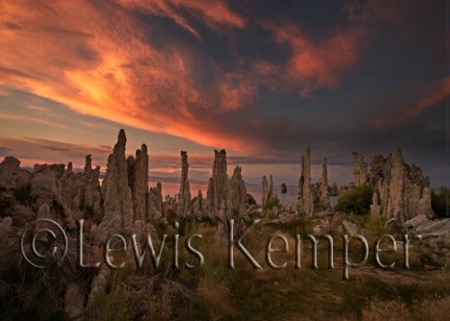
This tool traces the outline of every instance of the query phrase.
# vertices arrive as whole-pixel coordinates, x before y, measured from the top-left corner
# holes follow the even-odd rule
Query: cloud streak
[[[441,102],[442,102],[450,96],[450,76],[442,79],[422,86],[421,90],[422,94],[418,101],[400,111],[397,115],[386,117],[376,117],[373,121],[374,126],[381,132],[385,132],[393,130],[395,127],[404,126],[423,113],[427,110],[434,107]]]
[[[166,16],[185,29],[198,39],[202,39],[200,33],[189,20],[189,15],[204,23],[212,29],[225,28],[243,28],[246,23],[244,18],[230,9],[226,1],[222,0],[201,1],[189,0],[153,0],[149,1],[141,0],[118,0],[118,2],[125,7],[143,11],[160,16]],[[188,12],[188,14],[183,14],[183,10]]]
[[[287,46],[290,50],[291,54],[287,63],[283,65],[271,65],[264,62],[260,62],[256,64],[256,68],[263,74],[273,79],[280,77],[284,80],[283,87],[292,89],[293,85],[302,97],[307,97],[315,90],[322,87],[336,88],[345,74],[358,62],[360,54],[360,50],[358,43],[363,35],[362,31],[355,28],[349,28],[342,30],[335,31],[324,39],[314,41],[308,38],[305,33],[297,26],[291,23],[285,23],[281,25],[266,24],[266,27],[272,32],[273,40],[278,45]]]

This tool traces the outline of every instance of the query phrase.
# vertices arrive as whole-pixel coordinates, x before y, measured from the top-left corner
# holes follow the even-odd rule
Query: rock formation
[[[99,180],[100,176],[100,166],[97,166],[94,170],[92,167],[92,162],[91,155],[87,155],[85,159],[85,165],[83,173],[83,182],[80,187],[80,209],[83,211],[91,211],[94,216],[101,218],[102,214],[101,193],[101,189]]]
[[[8,156],[0,164],[0,189],[13,190],[22,187],[26,185],[28,178],[28,173],[24,170],[20,169],[20,161],[14,157]]]
[[[317,188],[319,196],[318,204],[316,205],[316,209],[318,208],[321,210],[326,210],[330,208],[330,204],[329,191],[328,181],[327,166],[326,157],[324,157],[322,165],[322,175],[318,183],[318,188]]]
[[[310,169],[310,150],[308,146],[305,153],[302,157],[301,162],[301,176],[299,182],[299,192],[297,204],[297,209],[299,214],[303,214],[312,215],[314,211],[314,196],[312,192],[311,186]]]
[[[380,216],[382,213],[382,207],[381,209],[378,193],[376,190],[373,194],[372,201],[372,205],[370,205],[370,211],[371,215],[378,216]]]
[[[268,183],[266,177],[267,176],[263,176],[262,181],[262,194],[261,205],[264,206],[269,198],[269,190]]]
[[[267,206],[267,204],[274,204],[279,201],[278,200],[278,196],[274,194],[273,189],[273,178],[271,174],[270,176],[270,180],[271,181],[267,182],[266,176],[263,176],[262,183],[262,201],[261,205],[263,208]]]
[[[227,170],[226,151],[224,150],[219,151],[215,150],[215,154],[213,166],[212,171],[212,176],[209,180],[208,185],[206,200],[206,215],[210,217],[216,216],[219,212],[227,196],[227,182],[228,178],[227,174]]]
[[[423,176],[421,169],[416,166],[405,163],[400,149],[398,148],[395,152],[393,157],[390,153],[385,157],[378,155],[372,157],[370,167],[368,171],[361,155],[354,153],[355,161],[355,176],[357,184],[367,184],[374,189],[373,202],[371,209],[371,214],[384,216],[389,220],[393,219],[394,222],[401,225],[406,221],[420,214],[424,214],[429,217],[433,217],[433,212],[431,206],[431,193],[429,189],[429,178]]]
[[[236,166],[232,176],[227,183],[227,195],[224,202],[222,202],[218,217],[218,229],[215,235],[216,242],[221,243],[227,243],[227,220],[233,219],[235,222],[235,228],[237,233],[244,230],[245,225],[243,221],[243,216],[247,213],[246,198],[247,194],[245,184],[242,178],[241,170],[240,166]]]
[[[0,165],[0,203],[5,207],[6,215],[10,215],[16,222],[26,222],[34,218],[37,213],[43,213],[44,209],[48,218],[52,218],[66,227],[75,227],[75,220],[82,218],[86,215],[101,220],[102,212],[102,202],[100,193],[99,174],[100,168],[92,169],[90,155],[87,155],[84,172],[75,173],[72,168],[72,163],[68,163],[67,167],[63,164],[36,164],[31,173],[19,167],[20,161],[12,157],[7,157]]]
[[[150,187],[148,195],[147,205],[148,203],[147,217],[147,221],[157,221],[163,217],[163,205],[162,190],[162,186],[160,182],[157,182],[157,185],[154,187]]]
[[[63,222],[73,229],[75,226],[75,222],[73,216],[73,212],[63,200],[62,193],[63,187],[61,185],[61,180],[64,174],[65,164],[41,165],[35,164],[33,173],[30,178],[30,184],[31,188],[30,193],[31,199],[34,200],[34,208],[38,209],[45,203],[51,211],[51,218],[59,222]],[[65,186],[64,188],[70,188],[70,186]]]
[[[404,227],[406,233],[410,235],[410,239],[413,239],[412,235],[420,235],[420,241],[427,246],[427,250],[431,251],[431,255],[427,256],[427,263],[436,266],[433,268],[446,266],[448,267],[450,247],[450,218],[429,219],[425,214],[420,214],[415,217],[405,222]]]
[[[299,182],[299,193],[297,203],[297,213],[311,215],[323,212],[329,212],[331,209],[330,203],[328,179],[326,158],[323,159],[322,166],[322,174],[318,182],[313,185],[311,184],[310,167],[310,150],[308,146],[305,153],[302,157],[301,168],[301,174]]]
[[[242,178],[241,169],[239,166],[236,166],[232,176],[229,180],[227,189],[228,193],[226,201],[227,217],[232,218],[240,217],[244,214],[246,210],[246,206],[245,202],[247,193],[245,184]]]
[[[191,208],[193,216],[198,217],[202,217],[203,215],[204,208],[205,202],[201,190],[199,190],[197,196],[192,199],[191,204]]]
[[[144,144],[142,144],[141,149],[136,150],[136,157],[129,156],[127,159],[128,171],[128,185],[131,190],[132,194],[133,210],[133,217],[134,221],[139,220],[144,222],[147,216],[147,212],[148,186],[148,159],[147,146]]]
[[[117,232],[121,229],[131,229],[133,222],[133,208],[132,193],[128,183],[128,165],[125,157],[126,141],[126,136],[123,128],[119,133],[117,142],[114,147],[113,153],[109,155],[105,178],[102,185],[102,190],[104,194],[104,216],[103,220],[95,231],[101,240],[106,239],[109,235]]]
[[[285,183],[282,183],[281,186],[281,193],[283,194],[287,193],[287,187]]]
[[[271,174],[270,176],[269,186],[269,190],[268,194],[269,198],[270,199],[274,197],[273,186],[273,178]]]
[[[183,217],[187,216],[190,210],[191,198],[190,187],[188,179],[188,173],[189,165],[187,159],[187,152],[181,150],[181,155],[182,165],[180,187],[178,196],[177,213],[177,217]]]
[[[368,165],[364,162],[364,157],[358,153],[353,151],[353,155],[355,164],[354,176],[355,174],[355,181],[356,187],[362,186],[362,185],[366,184],[368,179],[367,172]]]
[[[82,208],[80,202],[81,201],[83,180],[82,178],[83,174],[81,173],[74,173],[72,164],[73,163],[69,162],[66,168],[61,172],[63,173],[60,177],[58,174],[56,184],[59,191],[61,195],[61,199],[64,204],[72,211],[72,215],[74,219],[78,219],[82,218]]]

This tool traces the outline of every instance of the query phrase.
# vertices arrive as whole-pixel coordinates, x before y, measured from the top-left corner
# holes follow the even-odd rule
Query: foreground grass
[[[283,230],[283,226],[261,227],[253,233],[251,244],[248,248],[257,261],[263,266],[262,270],[253,269],[250,262],[235,248],[235,269],[227,269],[227,247],[208,244],[212,237],[207,230],[205,235],[207,259],[200,272],[201,280],[197,289],[197,300],[190,318],[197,320],[367,320],[447,320],[450,309],[447,305],[450,301],[450,274],[448,270],[440,270],[430,271],[423,269],[417,253],[411,252],[411,270],[402,270],[402,254],[387,253],[384,259],[388,262],[394,259],[397,263],[394,269],[382,270],[376,266],[371,255],[365,265],[358,268],[350,268],[350,280],[343,280],[342,241],[335,236],[335,269],[328,269],[328,248],[326,242],[319,242],[318,261],[319,269],[311,269],[311,247],[307,241],[302,247],[302,267],[294,270],[294,239],[289,233],[292,229]],[[276,262],[288,261],[287,268],[280,270],[270,269],[264,259],[264,248],[268,238],[280,232],[289,239],[290,253],[274,253],[273,257]],[[350,256],[355,263],[361,259],[361,248],[357,241],[350,248]],[[304,238],[303,229],[307,232],[308,226],[300,226],[294,233],[300,233]],[[368,234],[374,232],[369,229]],[[371,238],[369,244],[373,243]]]
[[[133,255],[124,253],[114,257],[116,263],[127,261],[126,270],[111,270],[102,288],[91,298],[83,316],[83,320],[150,320],[154,321],[183,320],[308,320],[349,320],[377,321],[386,320],[411,320],[415,321],[436,320],[447,320],[450,310],[450,272],[443,266],[429,266],[429,249],[422,244],[412,242],[409,271],[402,268],[404,260],[402,251],[381,253],[381,258],[384,263],[397,262],[394,268],[384,270],[376,266],[373,256],[373,245],[377,238],[386,233],[393,235],[397,241],[402,239],[401,231],[384,229],[384,222],[368,217],[358,218],[362,227],[360,231],[368,240],[371,252],[367,261],[363,266],[349,269],[349,280],[343,280],[343,259],[342,220],[353,221],[355,217],[342,215],[334,217],[330,223],[334,246],[334,269],[329,269],[328,242],[321,238],[318,247],[318,269],[312,269],[312,247],[306,236],[312,233],[314,223],[307,219],[300,220],[287,224],[259,224],[251,228],[252,232],[243,244],[263,269],[255,269],[234,245],[234,269],[228,269],[228,244],[216,244],[214,237],[216,227],[195,221],[180,223],[180,252],[179,269],[172,268],[174,228],[159,232],[168,233],[168,241],[161,259],[164,263],[157,269],[153,268],[148,255],[141,271],[135,269]],[[17,284],[17,291],[10,286],[2,306],[7,320],[44,320],[49,318],[67,320],[63,310],[47,304],[45,314],[41,305],[23,305],[24,299],[20,296],[29,295],[31,286],[37,297],[49,298],[53,305],[64,301],[64,279],[58,266],[51,275],[45,275],[44,281],[36,283],[36,270],[29,269],[30,280],[24,280],[18,270],[9,278]],[[286,268],[277,270],[270,268],[265,258],[265,248],[270,237],[276,235],[285,235],[289,246],[289,252],[272,252],[273,263],[280,265],[287,261]],[[200,266],[198,258],[187,252],[183,245],[187,237],[195,233],[202,234],[191,245],[204,255],[204,264]],[[349,245],[350,261],[359,262],[362,257],[362,247],[360,241],[352,240]],[[295,269],[295,234],[301,235],[301,268]],[[280,238],[276,238],[272,248],[282,248],[284,244]],[[93,275],[79,276],[88,286]],[[185,262],[195,266],[192,270],[185,267]],[[387,248],[390,242],[383,242],[383,248]],[[94,261],[102,260],[100,255]]]

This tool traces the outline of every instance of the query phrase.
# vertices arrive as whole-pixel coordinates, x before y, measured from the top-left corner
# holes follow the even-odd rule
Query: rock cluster
[[[102,186],[102,192],[104,199],[104,219],[95,230],[98,235],[98,240],[103,240],[122,229],[131,231],[134,216],[133,209],[132,191],[129,186],[128,171],[129,167],[125,155],[126,144],[127,140],[124,130],[120,130],[117,142],[114,147],[113,153],[109,155],[105,177]],[[134,177],[131,172],[130,176]]]
[[[299,182],[299,191],[297,203],[297,209],[299,214],[306,214],[310,216],[316,213],[330,210],[329,190],[326,158],[324,158],[322,165],[322,173],[321,177],[317,183],[313,185],[311,184],[310,151],[309,146],[302,157],[301,166],[301,174]]]
[[[354,152],[355,164],[355,178],[357,186],[368,185],[374,189],[371,211],[372,215],[384,215],[388,220],[393,219],[396,223],[401,225],[406,221],[420,214],[424,214],[429,217],[433,217],[433,212],[431,206],[431,192],[429,188],[429,178],[423,176],[422,170],[413,164],[409,165],[404,160],[400,149],[397,149],[392,157],[391,153],[385,157],[378,155],[372,157],[369,171],[367,165],[363,162],[363,157]]]
[[[114,234],[137,234],[139,240],[143,239],[147,232],[156,234],[151,222],[167,223],[168,208],[177,210],[178,216],[195,215],[200,217],[207,215],[218,221],[218,229],[215,237],[218,242],[226,242],[228,234],[226,224],[227,219],[235,219],[234,231],[236,240],[242,236],[245,228],[244,220],[246,216],[260,215],[255,200],[247,193],[240,166],[235,166],[232,177],[228,178],[226,155],[225,150],[215,152],[215,158],[206,200],[200,190],[195,198],[191,200],[188,176],[187,152],[181,152],[182,165],[179,197],[163,199],[161,183],[148,189],[148,169],[149,159],[146,145],[142,145],[133,156],[126,157],[126,145],[127,139],[124,131],[120,130],[114,149],[108,158],[105,176],[100,186],[100,167],[93,168],[91,156],[86,156],[85,165],[82,171],[75,172],[70,164],[35,165],[32,172],[20,168],[20,161],[13,157],[6,157],[0,164],[0,245],[9,244],[17,238],[24,225],[39,218],[50,218],[57,221],[68,232],[69,242],[76,242],[75,231],[69,231],[74,228],[76,219],[86,219],[84,226],[85,232],[90,232],[90,237],[86,236],[84,251],[85,263],[89,263],[99,245],[103,243]],[[68,317],[75,319],[84,311],[88,294],[86,289],[75,279],[69,279],[66,285],[63,299],[64,310]],[[97,275],[91,285],[92,289],[88,303],[97,290],[101,290],[104,277],[102,269]],[[271,194],[273,194],[273,184],[271,184]]]
[[[51,164],[35,165],[33,171],[29,172],[20,168],[20,161],[13,157],[6,157],[0,165],[0,216],[4,217],[9,216],[18,224],[25,223],[36,218],[37,213],[42,217],[54,219],[65,227],[74,228],[76,219],[82,218],[84,212],[89,212],[91,216],[101,218],[102,212],[99,177],[99,168],[92,169],[90,156],[87,156],[84,171],[76,173],[72,171],[72,164],[68,163],[67,167],[63,164]]]
[[[252,204],[248,204],[249,199],[244,181],[242,177],[241,167],[237,166],[234,168],[233,175],[229,179],[227,173],[227,168],[226,151],[222,149],[219,153],[216,149],[215,154],[215,159],[213,165],[212,176],[209,180],[206,201],[206,209],[208,217],[231,218],[241,217],[246,213],[247,207]],[[197,197],[197,201],[203,200],[200,192]],[[273,184],[271,184],[271,189],[273,194]]]
[[[117,142],[114,147],[113,153],[109,155],[108,160],[105,177],[102,184],[103,206],[104,216],[102,222],[97,226],[92,226],[91,233],[95,239],[101,242],[105,240],[111,235],[121,231],[126,231],[130,233],[135,232],[139,234],[154,230],[152,223],[157,221],[164,216],[161,184],[157,183],[156,187],[148,188],[148,175],[149,161],[147,147],[144,143],[140,149],[136,150],[136,157],[130,156],[125,159],[126,143],[127,139],[124,130],[120,130]]]
[[[139,220],[144,221],[147,219],[148,183],[148,166],[149,168],[148,159],[147,146],[144,144],[142,144],[141,149],[136,150],[136,154],[135,159],[132,155],[127,158],[128,170],[128,176],[129,186],[131,190],[133,206],[133,220]]]
[[[405,222],[404,227],[408,234],[419,235],[422,242],[430,249],[432,254],[428,259],[434,266],[441,266],[449,263],[450,256],[450,218],[436,219],[430,219],[424,214],[420,214],[415,217]]]
[[[233,174],[229,179],[227,173],[227,169],[226,150],[219,151],[215,150],[215,156],[212,171],[212,176],[209,180],[205,208],[201,211],[205,212],[203,215],[218,222],[218,227],[215,236],[216,242],[221,243],[227,242],[227,221],[231,219],[235,220],[234,232],[238,238],[240,234],[244,229],[245,225],[243,219],[249,212],[254,210],[254,205],[248,204],[250,199],[242,176],[241,169],[238,165],[234,169]],[[200,211],[204,200],[200,192],[193,204],[196,209],[194,211]]]

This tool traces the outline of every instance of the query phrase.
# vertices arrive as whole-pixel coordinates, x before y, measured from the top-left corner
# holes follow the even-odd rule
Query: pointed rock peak
[[[404,163],[404,161],[400,147],[397,147],[397,148],[394,153],[394,162]]]
[[[223,155],[224,156],[226,156],[226,150],[224,149],[219,150],[221,151],[217,150],[214,150],[215,154],[215,156],[216,158]]]
[[[73,168],[72,162],[68,162],[67,168],[67,172],[71,172]]]
[[[142,144],[141,147],[141,151],[145,154],[147,154],[148,150],[146,144]]]
[[[127,141],[126,136],[124,129],[122,129],[119,131],[118,140],[118,144],[123,145],[125,145]]]
[[[85,170],[93,169],[92,168],[92,162],[91,155],[87,155],[85,158]]]

